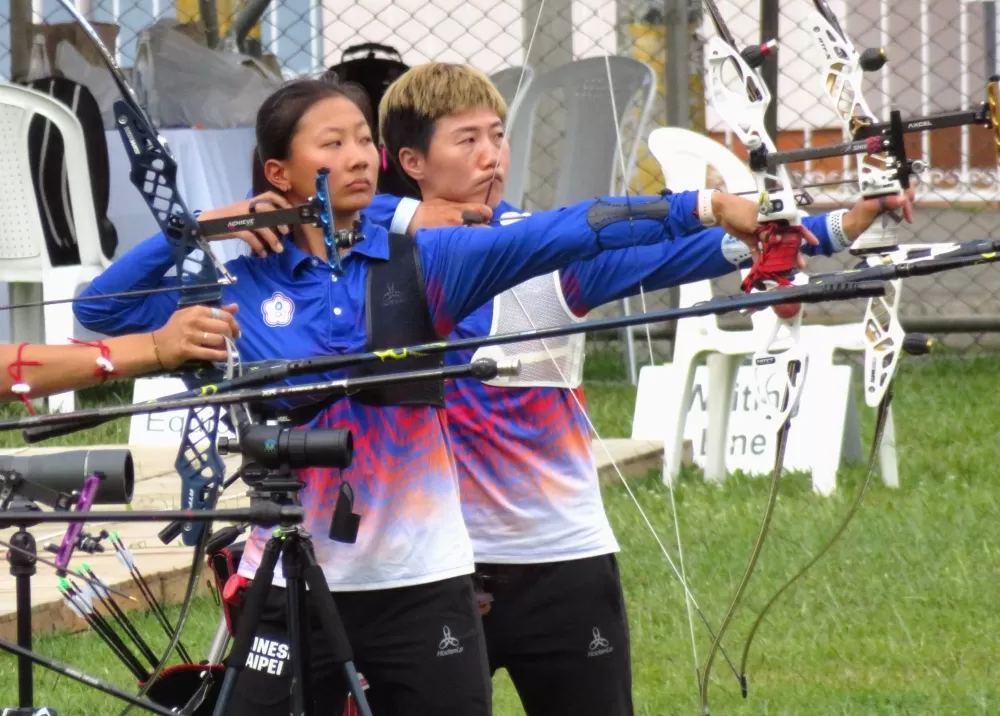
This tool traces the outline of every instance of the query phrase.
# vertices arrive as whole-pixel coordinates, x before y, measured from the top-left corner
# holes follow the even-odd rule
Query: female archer
[[[317,172],[327,168],[336,229],[355,233],[351,248],[328,246],[320,229],[304,224],[283,235],[268,231],[245,237],[259,255],[236,258],[225,265],[237,282],[224,288],[225,298],[242,306],[239,350],[242,360],[294,359],[377,350],[441,340],[482,303],[521,282],[606,250],[667,241],[682,243],[708,223],[718,223],[735,236],[756,244],[757,204],[731,194],[685,192],[666,197],[604,198],[533,216],[509,226],[488,229],[461,227],[422,230],[413,237],[389,233],[362,216],[374,195],[379,157],[372,139],[372,111],[361,88],[306,79],[285,84],[262,104],[256,122],[257,147],[271,192],[250,201],[280,207],[301,205],[314,193]],[[491,692],[481,622],[472,581],[473,549],[462,516],[455,462],[447,441],[443,389],[440,383],[376,390],[293,409],[293,422],[305,428],[350,428],[354,436],[354,457],[349,469],[298,469],[306,528],[349,636],[357,665],[370,683],[368,698],[374,714],[491,714]],[[264,716],[288,714],[291,683],[283,575],[279,564],[248,663],[242,672],[227,713]],[[155,329],[168,319],[172,298],[169,293],[76,304],[74,313],[85,327],[110,335]],[[88,297],[177,283],[164,275],[174,262],[167,240],[158,234],[133,249],[87,287]],[[347,688],[322,632],[316,631],[308,643],[311,696],[317,710],[339,713]],[[339,487],[345,481],[352,485],[361,523],[354,543],[327,538]],[[239,574],[253,580],[269,532],[258,528],[248,540]],[[248,213],[249,201],[202,214],[202,219]],[[391,364],[378,364],[377,374],[395,370]],[[312,382],[315,376],[290,379],[294,383]],[[324,379],[344,378],[343,370]],[[426,367],[442,361],[424,358]]]

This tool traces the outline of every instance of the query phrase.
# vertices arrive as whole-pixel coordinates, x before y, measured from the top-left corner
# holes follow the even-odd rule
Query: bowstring
[[[604,452],[611,465],[675,575],[681,583],[684,592],[696,679],[701,684],[698,675],[699,661],[694,630],[693,605],[714,639],[714,631],[697,603],[687,580],[673,482],[668,481],[672,514],[679,556],[680,568],[675,563],[656,529],[642,507],[624,474],[590,417],[588,411],[574,390],[566,388]],[[619,123],[609,56],[606,54],[604,58],[616,138],[616,148],[621,170],[621,178],[625,195],[628,199],[628,173],[621,145],[621,131]],[[516,103],[527,70],[531,52],[545,6],[545,0],[541,0],[526,51],[514,96]],[[505,142],[509,144],[508,131],[504,131],[491,180],[487,187],[486,198],[487,204],[494,184]],[[541,339],[541,344],[565,385],[569,385],[564,373],[545,340]],[[515,288],[509,289],[517,304],[533,329],[538,330],[518,295]],[[655,365],[650,328],[647,322],[645,326],[650,365]],[[643,314],[647,313],[643,282],[640,278],[639,291]],[[723,649],[724,657],[737,678],[739,674]],[[513,112],[507,118],[507,129],[511,125],[513,118]],[[633,241],[633,250],[638,250]],[[524,105],[517,105],[518,110]]]
[[[674,479],[667,480],[680,568],[678,576],[685,590],[685,605],[687,614],[696,679],[699,680],[698,673],[700,661],[698,655],[691,601],[692,597],[687,582],[683,548],[674,491]],[[616,136],[616,150],[620,166],[623,193],[627,200],[629,196],[629,176],[622,147],[621,132],[609,56],[605,54],[604,59],[608,83],[610,101]],[[655,366],[655,359],[653,354],[650,324],[645,322],[644,327],[646,336],[650,367]],[[643,315],[648,314],[643,281],[640,277],[639,286],[640,303]],[[633,251],[639,251],[633,240]],[[638,127],[637,132],[643,128]]]

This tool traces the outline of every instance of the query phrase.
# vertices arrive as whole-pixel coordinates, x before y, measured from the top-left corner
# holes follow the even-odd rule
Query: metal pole
[[[227,41],[234,42],[236,46],[242,49],[250,30],[260,21],[271,0],[249,0],[244,8],[234,19],[229,31],[223,39],[224,45]]]
[[[688,128],[690,123],[689,108],[689,64],[690,37],[688,29],[688,0],[664,0],[664,10],[666,29],[666,55],[665,59],[666,77],[666,120],[668,126]]]
[[[9,44],[11,57],[10,78],[12,82],[18,82],[26,78],[30,70],[31,50],[33,35],[31,30],[33,23],[33,5],[32,0],[10,0]]]
[[[984,46],[984,55],[985,67],[984,77],[988,78],[996,74],[997,68],[997,17],[996,4],[995,0],[986,0],[983,4]]]
[[[215,49],[219,42],[219,31],[217,10],[217,6],[215,0],[199,0],[199,12],[205,31],[206,46],[211,49]]]
[[[779,29],[779,15],[778,0],[761,0],[760,9],[760,39],[761,45],[773,39],[779,42],[777,46],[761,67],[762,78],[772,97],[772,101],[766,109],[765,116],[765,130],[777,141],[778,129],[777,125],[778,93],[778,54],[780,46]]]

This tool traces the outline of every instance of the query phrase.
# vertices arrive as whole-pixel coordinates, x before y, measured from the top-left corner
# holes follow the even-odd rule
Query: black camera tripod
[[[322,570],[316,560],[310,534],[299,525],[275,528],[264,549],[261,560],[245,597],[223,681],[213,716],[225,716],[230,696],[240,673],[245,666],[272,582],[275,568],[280,556],[286,584],[287,623],[289,658],[292,677],[292,714],[313,716],[307,665],[308,627],[305,599],[307,585],[315,601],[322,629],[331,648],[333,661],[342,666],[350,694],[354,697],[359,716],[372,716],[353,659],[353,653],[342,622]],[[250,500],[269,500],[284,504],[296,504],[303,483],[291,476],[289,468],[283,467],[275,472],[263,470],[267,476],[259,482],[251,482]],[[242,479],[249,482],[262,471],[245,465]]]
[[[11,536],[10,543],[13,548],[8,551],[8,560],[10,567],[10,573],[16,581],[17,645],[23,649],[32,649],[31,590],[31,578],[36,574],[37,551],[35,539],[27,529],[29,525],[20,523],[18,532]],[[50,708],[33,706],[33,665],[31,660],[23,656],[18,656],[18,708],[2,708],[1,716],[56,716],[56,712]],[[21,511],[40,511],[33,502],[15,499],[15,507]],[[0,528],[9,527],[0,521]]]

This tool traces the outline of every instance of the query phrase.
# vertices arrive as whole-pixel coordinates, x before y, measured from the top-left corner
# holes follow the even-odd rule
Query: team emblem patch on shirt
[[[265,323],[270,326],[286,326],[291,322],[294,311],[294,303],[280,292],[275,292],[270,298],[262,303],[261,308]]]

